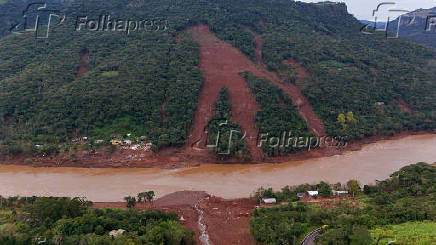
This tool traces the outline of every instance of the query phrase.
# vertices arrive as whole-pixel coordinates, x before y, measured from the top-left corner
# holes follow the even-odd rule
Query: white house
[[[109,236],[114,237],[116,237],[123,234],[125,231],[126,230],[120,229],[116,230],[113,230],[109,232]]]
[[[265,204],[275,204],[277,202],[276,199],[277,198],[266,198],[262,200]]]
[[[307,191],[308,195],[312,197],[314,196],[318,196],[319,192],[317,191]]]

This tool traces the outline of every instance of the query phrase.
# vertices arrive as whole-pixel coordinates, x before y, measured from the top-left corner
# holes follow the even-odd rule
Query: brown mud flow
[[[80,60],[78,69],[76,77],[78,78],[82,77],[87,70],[88,69],[89,59],[89,53],[87,52],[81,54],[81,58]]]
[[[288,60],[284,62],[289,65],[295,69],[296,77],[296,84],[298,88],[302,88],[305,82],[305,80],[310,79],[311,77],[307,70],[303,67],[302,68],[301,64],[293,60]]]
[[[411,112],[412,110],[411,106],[402,98],[401,98],[394,100],[394,101],[400,109],[401,112]]]
[[[325,136],[325,131],[323,123],[313,111],[308,101],[302,93],[300,89],[292,84],[286,84],[274,73],[267,70],[262,61],[262,37],[252,31],[250,31],[254,36],[257,45],[256,49],[257,63],[256,65],[237,49],[229,44],[217,38],[209,29],[206,25],[200,25],[189,29],[188,32],[193,39],[199,43],[200,47],[200,68],[204,73],[205,81],[199,98],[197,110],[194,116],[193,124],[187,142],[187,151],[195,152],[205,148],[207,140],[206,128],[213,115],[213,111],[214,103],[218,97],[219,91],[224,86],[228,88],[230,96],[230,101],[232,105],[232,112],[231,119],[240,125],[242,129],[247,134],[247,143],[254,161],[260,161],[263,157],[261,150],[257,145],[257,141],[258,131],[255,124],[255,114],[259,110],[259,106],[244,79],[238,74],[242,72],[248,71],[259,77],[268,79],[276,86],[282,89],[292,100],[300,115],[307,123],[309,129],[317,136]],[[300,79],[303,79],[303,75],[299,74]]]
[[[189,29],[188,31],[192,38],[200,44],[200,68],[204,73],[204,81],[190,133],[187,143],[188,147],[192,149],[205,148],[207,140],[206,128],[213,115],[214,102],[217,100],[220,89],[225,86],[229,91],[229,100],[232,105],[231,112],[231,120],[239,124],[244,132],[246,132],[248,138],[247,142],[253,161],[259,161],[263,158],[261,150],[257,145],[256,139],[258,135],[258,131],[255,126],[255,114],[259,110],[259,106],[246,83],[239,73],[247,70],[254,71],[256,68],[253,63],[238,50],[229,44],[218,39],[214,34],[210,32],[208,27],[204,25],[200,25]]]

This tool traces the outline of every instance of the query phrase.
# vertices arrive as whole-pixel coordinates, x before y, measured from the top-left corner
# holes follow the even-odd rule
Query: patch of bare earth
[[[293,60],[287,60],[286,63],[292,67],[293,67],[296,73],[296,83],[297,87],[302,88],[302,87],[304,84],[305,80],[310,79],[311,79],[311,77],[307,70],[303,67],[302,68],[301,64]]]
[[[89,62],[89,53],[85,53],[83,54],[82,55],[79,64],[79,65],[76,77],[78,78],[82,77],[85,72],[87,71]]]
[[[412,108],[411,107],[404,99],[400,98],[395,100],[394,101],[400,109],[401,112],[408,112],[412,111]]]
[[[246,198],[244,199],[228,200],[212,196],[200,203],[200,208],[204,209],[204,220],[207,226],[211,243],[215,245],[242,244],[240,245],[255,245],[256,243],[250,232],[250,221],[254,209],[257,204],[253,201]]]

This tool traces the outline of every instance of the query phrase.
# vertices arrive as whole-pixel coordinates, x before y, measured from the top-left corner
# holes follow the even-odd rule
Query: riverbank
[[[259,162],[250,161],[238,159],[231,159],[222,161],[217,160],[213,152],[209,151],[187,151],[182,147],[171,147],[162,150],[156,153],[143,151],[129,150],[118,148],[115,151],[111,152],[104,148],[89,152],[85,151],[80,151],[72,153],[61,153],[56,155],[42,156],[33,156],[26,154],[21,154],[10,158],[0,157],[0,165],[20,165],[36,167],[65,167],[88,168],[150,168],[171,169],[195,167],[205,164],[254,164]],[[310,159],[340,155],[347,152],[361,150],[363,146],[385,140],[397,140],[406,137],[416,135],[428,135],[435,134],[435,132],[415,132],[405,131],[392,136],[374,136],[351,142],[344,147],[325,147],[292,153],[283,156],[273,157],[265,157],[262,162],[265,163],[281,163],[293,161],[301,161]]]
[[[75,168],[63,167],[59,168],[47,167],[37,167],[18,165],[0,165],[0,194],[7,196],[30,196],[34,195],[43,196],[85,196],[94,201],[110,202],[121,201],[121,197],[131,195],[148,190],[154,190],[158,197],[178,191],[188,190],[193,191],[205,191],[212,195],[230,199],[247,197],[255,190],[263,186],[279,189],[287,185],[297,185],[307,183],[318,183],[322,180],[332,183],[345,182],[351,179],[358,179],[362,185],[374,183],[378,180],[385,179],[393,172],[407,165],[419,162],[432,163],[436,161],[436,134],[431,134],[402,137],[395,140],[384,140],[363,146],[361,150],[344,152],[343,154],[326,157],[313,158],[299,161],[291,161],[279,164],[270,163],[248,164],[203,164],[199,166],[174,169],[148,168]]]

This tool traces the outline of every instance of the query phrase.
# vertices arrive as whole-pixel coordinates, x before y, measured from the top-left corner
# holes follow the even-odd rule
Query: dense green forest
[[[261,108],[261,110],[256,113],[256,126],[267,141],[262,144],[262,150],[270,156],[276,156],[286,152],[293,152],[298,150],[291,141],[290,147],[278,142],[271,142],[271,138],[276,138],[282,140],[284,133],[286,139],[293,137],[299,137],[312,136],[308,129],[306,124],[298,114],[290,98],[279,88],[271,84],[265,79],[261,79],[248,72],[243,74],[245,79]]]
[[[271,189],[261,189],[256,193],[258,198],[274,197],[281,201],[288,201],[290,204],[269,208],[260,208],[255,210],[254,214],[255,218],[251,223],[252,233],[255,239],[262,244],[295,244],[302,240],[305,235],[321,226],[328,225],[316,239],[316,244],[328,245],[347,244],[387,244],[385,240],[389,241],[395,240],[395,233],[391,232],[382,233],[398,226],[412,226],[418,228],[425,226],[430,228],[436,226],[436,167],[425,163],[418,163],[413,165],[407,166],[394,173],[386,180],[378,181],[376,185],[364,185],[362,194],[357,181],[351,180],[344,185],[338,183],[333,185],[323,182],[316,185],[303,185],[291,187],[284,187],[280,192],[275,192]],[[333,190],[346,190],[355,197],[348,201],[340,202],[329,208],[321,208],[316,204],[309,204],[298,201],[297,194],[310,190],[319,190],[319,197],[330,197]],[[419,235],[409,233],[410,238],[418,235],[418,240],[410,240],[406,243],[407,235],[403,242],[399,239],[397,244],[432,244],[436,241],[436,237],[423,237],[419,240]]]
[[[97,0],[93,1],[65,1],[62,13],[67,17],[62,24],[51,26],[50,38],[35,40],[33,32],[20,35],[9,34],[4,29],[0,42],[0,150],[2,154],[14,154],[33,151],[36,144],[56,147],[80,136],[108,140],[114,135],[130,133],[137,137],[146,136],[158,150],[163,147],[183,145],[187,137],[202,86],[203,77],[198,67],[199,61],[198,44],[185,36],[177,43],[179,33],[188,27],[204,23],[220,38],[232,44],[251,59],[255,60],[255,42],[246,26],[263,36],[263,59],[270,70],[280,73],[290,68],[283,61],[290,59],[297,60],[312,76],[301,89],[325,125],[328,134],[360,138],[377,134],[391,134],[403,130],[430,130],[436,128],[436,81],[436,51],[403,39],[385,39],[383,35],[364,35],[360,33],[361,23],[348,13],[345,4],[312,4],[282,0],[244,0],[240,1],[220,0],[154,0],[145,2],[140,0]],[[117,32],[111,31],[75,31],[78,15],[96,19],[103,14],[110,14],[112,19],[137,20],[161,20],[152,23],[167,23],[156,31]],[[345,127],[338,121],[338,114],[354,112],[356,122]],[[10,24],[21,18],[19,13],[9,11],[1,15],[0,23]],[[278,131],[290,123],[299,122],[292,127],[300,127],[301,118],[291,116],[272,130]],[[275,112],[264,111],[258,115],[259,126],[263,128]],[[76,76],[86,54],[90,57],[82,76]],[[0,5],[0,9],[9,9],[16,1],[8,0]],[[400,110],[397,101],[405,101],[410,110]],[[383,106],[376,106],[376,102],[384,102]],[[49,147],[49,152],[60,151]],[[279,89],[269,88],[279,93]]]
[[[193,232],[187,230],[178,223],[179,217],[174,213],[168,213],[151,209],[145,211],[113,209],[96,209],[90,208],[92,203],[78,198],[32,197],[16,197],[4,198],[0,196],[0,244],[7,245],[60,244],[65,245],[90,244],[112,244],[116,245],[135,244],[150,244],[187,245],[194,244]],[[110,235],[110,231],[118,231],[123,230],[119,235]]]
[[[231,112],[231,105],[229,101],[229,93],[227,88],[223,87],[220,91],[219,97],[214,106],[214,115],[208,125],[209,144],[215,146],[215,153],[218,159],[227,159],[231,157],[245,158],[249,158],[250,156],[249,150],[244,140],[242,139],[243,135],[243,131],[239,125],[230,120]]]

